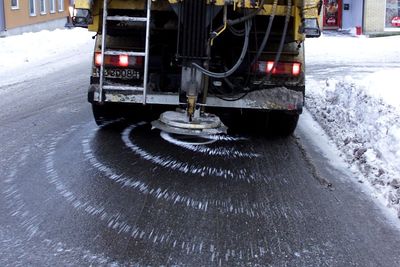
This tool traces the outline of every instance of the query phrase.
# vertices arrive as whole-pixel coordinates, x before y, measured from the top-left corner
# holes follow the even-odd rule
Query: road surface
[[[375,202],[354,182],[351,172],[334,166],[339,163],[324,157],[320,149],[310,141],[314,138],[302,121],[294,137],[285,139],[263,138],[251,135],[216,137],[205,141],[211,144],[195,146],[167,134],[162,134],[145,123],[129,124],[121,123],[116,130],[99,129],[94,122],[86,98],[90,60],[64,68],[40,78],[28,79],[15,84],[0,88],[0,266],[104,265],[109,266],[125,265],[140,266],[400,266],[400,231]]]

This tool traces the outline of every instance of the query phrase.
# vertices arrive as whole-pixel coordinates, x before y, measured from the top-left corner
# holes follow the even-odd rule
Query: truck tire
[[[114,122],[122,117],[120,112],[117,107],[107,104],[105,104],[101,105],[92,103],[92,110],[94,118],[95,121],[98,126],[104,126],[113,122]]]
[[[283,137],[287,137],[293,134],[293,133],[296,128],[298,122],[299,116],[299,114],[295,113],[275,112],[271,112],[269,115],[268,127],[273,135],[275,135]]]

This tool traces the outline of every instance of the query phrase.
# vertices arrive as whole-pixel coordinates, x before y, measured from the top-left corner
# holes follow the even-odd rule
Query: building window
[[[400,0],[386,0],[385,20],[385,29],[387,30],[391,30],[400,31]]]
[[[59,12],[63,12],[64,10],[64,0],[58,0],[58,10]]]
[[[11,0],[11,9],[19,9],[19,1],[17,0]]]
[[[45,0],[40,0],[40,13],[42,14],[46,14],[46,5]]]
[[[51,0],[49,1],[50,9],[50,13],[55,13],[56,11],[56,7],[55,0]]]
[[[29,12],[30,16],[36,16],[36,3],[35,5],[36,0],[29,0]]]

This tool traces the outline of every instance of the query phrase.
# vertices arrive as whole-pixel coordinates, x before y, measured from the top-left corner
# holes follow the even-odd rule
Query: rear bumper
[[[285,87],[278,87],[262,90],[250,92],[245,95],[238,95],[234,97],[240,99],[233,101],[233,99],[225,100],[213,95],[208,96],[206,104],[207,107],[214,107],[246,109],[280,110],[301,112],[304,104],[304,96],[305,86],[293,86],[289,88]],[[103,90],[103,101],[111,103],[122,103],[143,104],[143,93],[121,90]],[[146,104],[155,105],[180,105],[178,94],[168,93],[148,93],[146,97]],[[89,87],[88,96],[88,101],[92,103],[97,103],[99,98],[98,85],[93,84]]]

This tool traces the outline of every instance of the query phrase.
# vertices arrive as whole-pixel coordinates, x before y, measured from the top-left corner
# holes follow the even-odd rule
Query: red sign
[[[391,22],[392,24],[392,26],[396,27],[400,27],[400,17],[398,16],[397,16],[393,18]]]
[[[324,0],[324,21],[323,23],[324,27],[332,29],[333,28],[340,28],[341,26],[342,12],[342,0]]]

